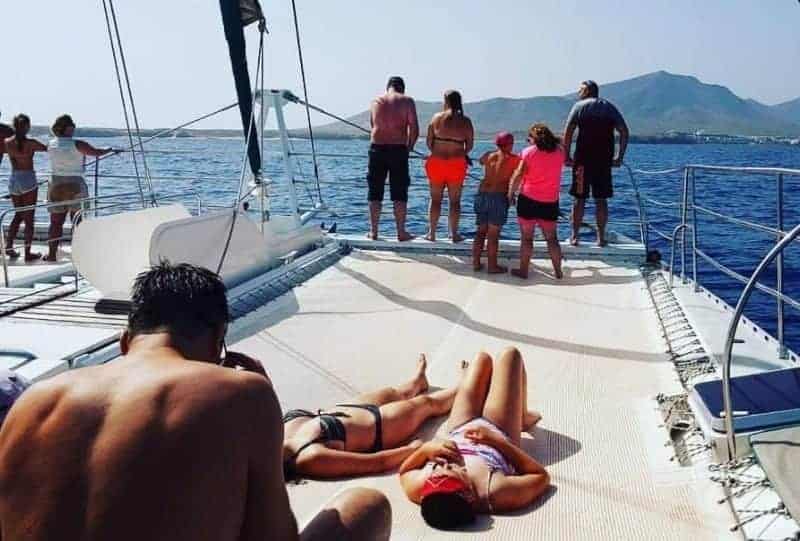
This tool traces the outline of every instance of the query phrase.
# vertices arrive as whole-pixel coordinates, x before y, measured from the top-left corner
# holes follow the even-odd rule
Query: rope
[[[141,196],[142,207],[145,207],[144,195],[135,152],[135,146],[134,142],[128,114],[128,109],[122,84],[122,80],[119,68],[119,64],[114,43],[111,27],[111,22],[107,5],[106,0],[102,0],[103,7],[106,21],[109,41],[115,68],[118,85],[129,142],[130,146],[137,183]]]
[[[165,129],[143,140],[141,143],[147,143],[175,132],[201,121],[236,107],[238,106],[238,102],[218,109],[214,111],[184,123],[176,127]],[[95,161],[101,161],[118,153],[123,152],[130,152],[134,153],[136,145],[131,142],[131,146],[125,149],[117,150],[114,154],[102,156],[95,159]],[[150,153],[181,153],[181,151],[159,151],[149,150]],[[87,164],[90,166],[94,164],[94,161]],[[191,153],[195,154],[197,153],[188,151],[185,153]]]
[[[155,195],[141,135],[141,131],[134,99],[131,84],[120,33],[114,7],[113,0],[107,0],[110,10],[116,36],[128,94],[137,137],[139,144],[143,167],[147,184],[150,191],[151,203],[154,206],[158,206]]]
[[[239,212],[239,205],[242,199],[242,191],[245,181],[247,167],[248,149],[249,142],[254,128],[254,120],[256,101],[258,93],[253,91],[251,107],[251,113],[248,125],[248,131],[245,138],[240,178],[236,198],[233,205],[232,217],[231,224],[220,258],[215,274],[220,274],[226,257],[229,250],[230,244]],[[259,48],[255,80],[259,82],[263,64],[265,26],[262,23],[259,28],[260,33]],[[263,87],[261,90],[263,96]]]
[[[308,105],[308,90],[303,57],[298,19],[295,0],[291,0],[299,62],[304,95],[304,100],[306,103],[306,111],[307,121],[312,153],[312,159],[314,170],[315,178],[317,182],[317,190],[319,201],[322,204],[322,196],[321,189],[319,185],[319,174],[316,153],[315,141],[310,114],[310,108]]]

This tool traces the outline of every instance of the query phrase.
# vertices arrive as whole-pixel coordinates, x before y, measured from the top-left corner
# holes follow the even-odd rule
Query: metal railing
[[[787,177],[800,178],[800,170],[783,168],[757,167],[740,167],[697,165],[691,165],[660,171],[629,170],[631,175],[667,175],[682,172],[683,178],[679,203],[664,202],[650,197],[642,197],[645,202],[661,208],[673,208],[679,210],[678,223],[669,235],[645,220],[644,225],[648,232],[652,232],[670,244],[669,273],[670,286],[674,285],[674,277],[678,269],[676,262],[676,250],[680,256],[679,273],[682,283],[686,283],[687,261],[691,256],[691,276],[695,291],[699,291],[698,269],[698,257],[726,276],[742,284],[749,285],[751,280],[722,263],[698,246],[698,214],[743,228],[774,236],[779,243],[789,234],[784,228],[784,182]],[[776,209],[774,226],[736,217],[706,207],[697,203],[695,186],[697,173],[724,174],[736,174],[748,176],[769,176],[775,179]],[[800,311],[800,302],[784,293],[784,263],[783,250],[774,254],[776,265],[776,283],[774,289],[754,279],[750,288],[755,288],[776,299],[776,337],[778,344],[778,356],[782,359],[788,358],[788,350],[785,344],[784,307],[788,305]],[[691,238],[687,244],[686,231],[691,233]]]
[[[129,198],[137,198],[141,195],[139,191],[74,199],[65,201],[39,203],[21,207],[11,207],[0,211],[0,244],[3,248],[0,252],[0,261],[2,265],[4,287],[9,287],[10,282],[7,257],[5,248],[6,244],[5,231],[3,224],[8,214],[13,213],[39,209],[48,209],[58,207],[80,206],[73,216],[73,223],[78,223],[87,212],[93,212],[96,216],[98,211],[133,207],[140,205]],[[156,200],[165,201],[183,198],[194,198],[197,202],[197,214],[202,213],[203,203],[201,195],[196,192],[186,192],[186,193],[163,195],[156,194]],[[67,240],[66,236],[55,238],[49,238],[48,242]]]
[[[784,235],[761,261],[747,282],[745,287],[741,294],[736,306],[734,314],[728,329],[724,351],[722,385],[725,416],[725,424],[729,456],[732,460],[736,458],[736,445],[733,406],[731,388],[732,352],[738,324],[744,312],[744,308],[757,284],[757,280],[768,266],[774,261],[782,257],[784,249],[800,235],[800,225],[797,225],[789,232]]]

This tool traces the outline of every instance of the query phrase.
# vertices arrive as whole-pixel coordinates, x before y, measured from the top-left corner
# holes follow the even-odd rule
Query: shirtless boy
[[[501,132],[494,138],[498,150],[487,152],[480,158],[480,162],[484,167],[485,173],[474,202],[474,209],[478,228],[473,243],[473,267],[476,272],[482,269],[481,256],[487,238],[488,274],[507,273],[507,268],[497,263],[500,232],[507,219],[509,203],[507,196],[510,180],[520,161],[519,156],[513,153],[514,138],[511,133]]]

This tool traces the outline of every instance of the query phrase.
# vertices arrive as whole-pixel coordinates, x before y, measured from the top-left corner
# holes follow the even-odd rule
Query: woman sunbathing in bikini
[[[508,348],[494,363],[488,354],[481,352],[462,378],[448,422],[449,440],[427,442],[404,461],[399,470],[401,484],[409,499],[420,505],[423,517],[430,526],[443,529],[457,528],[474,521],[476,513],[505,512],[527,507],[549,487],[549,477],[543,466],[520,449],[521,430],[538,422],[540,414],[527,411],[527,377],[522,357],[516,348]]]
[[[409,441],[422,424],[429,418],[446,414],[452,406],[456,389],[441,390],[427,394],[426,360],[423,354],[418,362],[417,373],[412,380],[396,388],[386,388],[360,396],[349,404],[339,404],[329,410],[315,412],[299,409],[289,411],[283,416],[284,428],[283,456],[285,478],[289,480],[302,476],[318,478],[331,478],[379,473],[397,468],[422,442],[418,440]]]

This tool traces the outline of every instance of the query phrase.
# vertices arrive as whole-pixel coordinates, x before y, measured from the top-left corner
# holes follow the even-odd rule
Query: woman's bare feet
[[[528,277],[528,273],[523,273],[523,271],[519,269],[511,269],[511,274],[516,277],[523,279],[527,279]]]
[[[32,262],[38,260],[42,258],[42,255],[39,253],[31,252],[25,255],[25,261],[28,262]]]
[[[398,241],[403,242],[409,241],[414,239],[416,237],[406,231],[402,232],[398,233],[397,238]]]
[[[20,257],[20,253],[15,250],[11,248],[7,248],[5,251],[6,258],[7,257],[11,259],[16,259]]]
[[[577,237],[573,236],[571,236],[569,241],[570,245],[576,247],[579,245],[579,241]]]
[[[463,242],[464,238],[461,234],[457,233],[456,233],[451,236],[451,239],[452,243],[458,243]]]
[[[413,392],[412,396],[417,396],[428,391],[429,385],[426,374],[427,366],[427,360],[425,354],[421,353],[417,363],[417,372],[413,381]]]
[[[488,273],[489,274],[504,274],[508,272],[508,268],[499,264],[494,267],[489,267],[487,271]]]
[[[524,413],[523,418],[523,430],[528,430],[540,422],[542,418],[542,416],[539,412],[531,410]]]
[[[483,264],[481,263],[473,263],[473,270],[476,272],[478,272],[482,270],[483,268]]]
[[[423,237],[427,240],[431,242],[435,242],[436,241],[436,237],[435,232],[432,232],[430,231]]]
[[[366,238],[369,240],[374,240],[372,241],[378,240],[378,235],[377,233],[369,232],[366,234]]]
[[[563,271],[560,269],[554,269],[554,274],[556,279],[561,280],[563,277]]]

